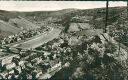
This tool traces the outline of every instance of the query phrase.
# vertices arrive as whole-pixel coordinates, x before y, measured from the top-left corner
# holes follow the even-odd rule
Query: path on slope
[[[25,49],[32,49],[37,47],[43,45],[43,44],[48,42],[59,36],[59,35],[61,31],[60,29],[55,28],[54,27],[51,31],[46,34],[43,34],[39,35],[33,39],[31,39],[29,40],[18,44],[18,43],[11,46],[11,47]]]

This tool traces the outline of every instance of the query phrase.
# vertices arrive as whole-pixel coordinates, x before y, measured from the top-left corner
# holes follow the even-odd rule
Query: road
[[[48,42],[59,36],[59,35],[61,31],[60,29],[55,28],[54,27],[51,31],[45,34],[38,35],[38,36],[34,38],[24,42],[11,45],[11,47],[25,49],[32,49],[37,47],[43,45],[43,44]]]

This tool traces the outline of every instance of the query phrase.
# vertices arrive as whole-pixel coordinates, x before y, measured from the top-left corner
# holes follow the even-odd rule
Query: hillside
[[[2,20],[8,22],[10,20],[8,19],[15,18],[19,15],[18,14],[17,12],[10,11],[0,10],[0,20]]]
[[[18,28],[21,28],[26,30],[39,28],[40,27],[35,24],[21,17],[19,18],[17,18],[9,19],[9,23],[12,25],[13,25]]]
[[[61,19],[63,21],[67,18],[65,17],[70,17],[68,18],[72,19],[72,17],[81,16],[81,17],[86,16],[93,16],[93,20],[89,22],[93,22],[98,19],[99,22],[99,19],[97,18],[103,18],[104,20],[105,16],[105,8],[97,8],[95,9],[84,9],[86,10],[82,9],[66,9],[55,11],[44,11],[28,12],[18,12],[10,11],[12,12],[8,11],[0,10],[0,16],[1,14],[0,19],[3,20],[8,21],[10,19],[17,18],[19,16],[24,17],[22,18],[28,19],[32,21],[37,21],[37,22],[41,21],[46,20],[50,17],[52,17],[52,19],[57,18],[57,19]],[[109,17],[110,15],[112,19],[115,15],[117,15],[121,12],[127,8],[125,7],[110,7],[109,10]],[[110,20],[112,20],[111,18]]]
[[[20,29],[13,26],[6,22],[0,20],[0,33],[1,37],[3,37],[15,34],[19,33],[21,30]]]
[[[105,20],[105,8],[99,8],[95,9],[85,9],[87,10],[81,9],[82,10],[78,9],[66,9],[55,11],[44,11],[28,12],[20,12],[8,11],[0,10],[0,20],[4,21],[5,22],[10,23],[6,25],[8,25],[15,27],[17,30],[17,28],[22,29],[27,29],[25,30],[38,28],[40,27],[43,27],[44,23],[46,25],[48,25],[52,23],[56,24],[60,24],[65,28],[64,31],[67,32],[71,23],[80,23],[84,24],[86,23],[90,26],[97,29],[102,29],[104,28]],[[113,23],[116,23],[119,19],[120,21],[120,17],[119,17],[122,12],[126,10],[126,7],[111,7],[113,8],[109,8],[109,18],[108,23],[109,25],[113,25]],[[0,31],[5,34],[11,33],[4,31],[1,29]],[[12,31],[9,31],[14,33],[15,31],[12,30],[13,29],[12,27],[11,29]],[[1,35],[3,35],[2,33]],[[7,30],[8,32],[8,29]]]

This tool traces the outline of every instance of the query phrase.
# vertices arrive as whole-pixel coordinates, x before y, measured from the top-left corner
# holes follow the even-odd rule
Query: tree
[[[107,32],[106,27],[107,29],[108,21],[108,9],[109,1],[107,0],[106,5],[106,16],[105,21],[106,19],[105,24],[105,34]]]

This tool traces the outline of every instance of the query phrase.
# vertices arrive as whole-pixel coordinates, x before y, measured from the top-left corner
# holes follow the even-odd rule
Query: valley
[[[128,28],[126,7],[109,7],[109,13],[108,24],[106,33],[104,33],[105,23],[105,8],[87,9],[83,10],[77,9],[66,9],[55,11],[46,11],[24,12],[15,12],[0,10],[0,79],[45,79],[54,80],[59,79],[72,80],[76,79],[81,80],[113,80],[113,78],[117,80],[127,80],[128,72],[128,64],[127,66],[128,58],[128,43],[127,45],[128,31],[127,33]],[[115,78],[115,75],[118,75],[118,78]]]

